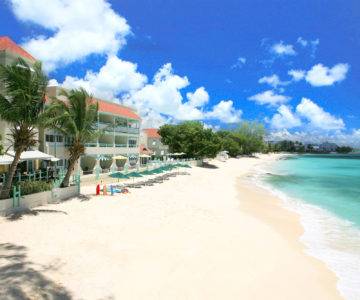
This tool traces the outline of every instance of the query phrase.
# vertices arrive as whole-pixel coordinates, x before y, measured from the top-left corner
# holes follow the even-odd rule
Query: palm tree
[[[0,64],[0,115],[1,119],[8,122],[11,126],[10,141],[15,153],[14,159],[7,174],[5,183],[1,191],[0,198],[7,198],[11,189],[13,177],[20,159],[22,152],[31,147],[36,145],[37,141],[37,135],[36,126],[38,125],[39,117],[44,108],[46,88],[48,83],[47,77],[42,71],[42,67],[41,62],[36,62],[31,66],[26,63],[23,59],[19,58],[13,64],[6,66]]]
[[[71,174],[78,160],[85,152],[85,144],[96,139],[102,132],[97,130],[98,102],[94,102],[91,96],[82,88],[78,89],[79,90],[74,89],[70,91],[62,90],[59,95],[67,97],[68,101],[63,101],[57,98],[53,98],[50,106],[42,115],[41,125],[47,128],[51,128],[55,130],[65,137],[73,140],[73,144],[67,146],[70,154],[69,164],[67,172],[61,184],[62,187],[68,187]]]

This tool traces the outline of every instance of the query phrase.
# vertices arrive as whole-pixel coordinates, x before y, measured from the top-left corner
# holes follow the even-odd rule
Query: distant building
[[[147,149],[151,150],[153,155],[158,156],[164,156],[168,154],[169,152],[169,147],[161,142],[162,137],[158,134],[158,129],[145,129],[141,130],[146,134],[146,143],[144,143]]]
[[[325,152],[335,152],[338,147],[338,145],[334,143],[325,142],[321,144],[320,145],[320,151]]]
[[[305,147],[304,145],[306,151],[311,151],[318,152],[320,150],[320,146],[318,144],[314,144],[308,143],[306,145],[305,143]]]

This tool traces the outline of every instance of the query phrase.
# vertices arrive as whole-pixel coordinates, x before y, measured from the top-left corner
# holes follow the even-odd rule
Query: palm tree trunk
[[[69,185],[70,177],[73,171],[75,165],[78,159],[78,157],[73,157],[75,158],[71,158],[69,163],[69,167],[65,176],[61,184],[61,187],[68,187]]]
[[[12,183],[14,175],[20,159],[20,157],[23,151],[24,150],[20,149],[16,151],[14,159],[6,176],[6,180],[2,188],[0,196],[0,199],[4,199],[9,198],[10,190],[12,186]]]

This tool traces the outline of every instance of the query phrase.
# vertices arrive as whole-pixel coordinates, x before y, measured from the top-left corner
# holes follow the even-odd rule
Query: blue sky
[[[265,123],[272,139],[288,138],[309,141],[333,140],[340,143],[359,144],[360,138],[360,84],[360,62],[358,58],[360,47],[360,1],[319,0],[305,1],[208,1],[123,0],[119,1],[91,0],[56,0],[49,2],[42,0],[0,2],[0,36],[8,36],[43,62],[52,84],[70,88],[83,86],[96,96],[135,107],[143,118],[145,127],[159,126],[165,122],[178,122],[184,120],[202,120],[206,125],[215,128],[225,128],[241,119],[252,120],[256,119]]]

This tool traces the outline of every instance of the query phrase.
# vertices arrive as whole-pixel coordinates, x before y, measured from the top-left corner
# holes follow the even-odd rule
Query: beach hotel
[[[97,126],[99,130],[104,129],[104,133],[91,143],[86,144],[86,150],[75,169],[75,172],[80,172],[81,175],[92,174],[98,168],[99,172],[104,173],[122,168],[127,162],[130,166],[136,164],[140,152],[140,148],[139,144],[141,119],[134,110],[118,104],[94,98],[99,104],[99,108]],[[69,155],[66,146],[71,142],[52,130],[42,129],[38,129],[38,144],[37,149],[28,149],[21,157],[23,161],[19,166],[22,172],[32,172],[50,164],[44,160],[52,157],[59,159],[56,163],[58,167],[67,167]],[[12,63],[19,57],[23,58],[30,65],[35,62],[35,58],[13,42],[7,37],[0,37],[0,64],[7,65]],[[10,133],[9,125],[5,122],[0,120],[0,133],[3,138],[1,142],[6,150],[10,145],[6,135]],[[57,97],[65,102],[67,98],[59,97],[60,87],[48,87],[45,107],[50,105],[51,97]],[[0,160],[0,173],[6,172],[10,162],[4,160],[2,165]],[[36,156],[27,155],[30,150],[36,150]]]

